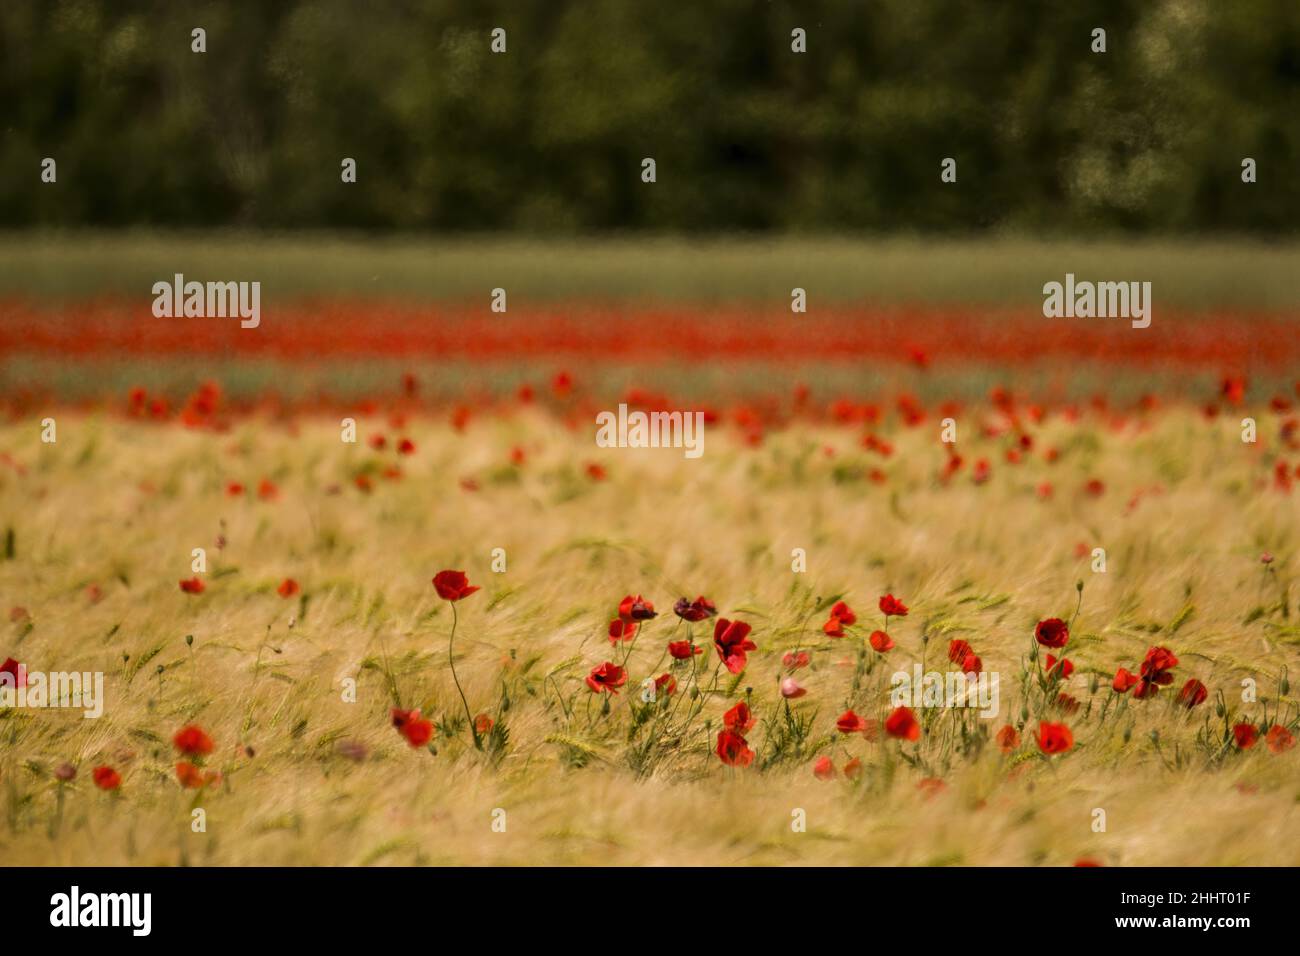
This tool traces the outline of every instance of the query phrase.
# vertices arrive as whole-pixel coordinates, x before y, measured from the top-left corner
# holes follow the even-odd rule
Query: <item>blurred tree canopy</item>
[[[599,231],[975,231],[1002,227],[1040,232],[1294,232],[1300,215],[1300,3],[1295,0],[768,0],[720,0],[667,4],[633,0],[276,0],[272,2],[188,3],[181,0],[4,0],[0,5],[0,226],[236,226],[568,233]],[[41,160],[57,159],[57,185],[40,183]],[[342,158],[357,160],[358,182],[340,182]],[[957,184],[939,180],[944,157],[957,159]],[[657,160],[657,183],[641,182],[641,158]],[[1244,157],[1258,162],[1258,183],[1241,182]],[[807,53],[791,52],[791,30],[806,30]],[[191,30],[206,29],[206,53],[191,52]],[[492,53],[490,32],[506,29],[507,52]],[[1106,29],[1107,53],[1090,51],[1096,27]]]

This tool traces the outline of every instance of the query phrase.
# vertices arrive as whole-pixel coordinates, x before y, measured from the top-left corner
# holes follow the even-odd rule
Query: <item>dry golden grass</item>
[[[461,436],[438,420],[410,424],[418,453],[401,461],[406,474],[363,495],[350,480],[366,463],[399,459],[341,443],[334,423],[240,422],[229,435],[58,414],[58,444],[43,445],[32,420],[0,427],[0,444],[27,473],[0,464],[0,498],[15,554],[0,564],[0,601],[31,616],[0,624],[0,657],[17,656],[32,670],[104,670],[108,703],[99,721],[61,710],[0,711],[0,858],[11,864],[1069,864],[1084,856],[1111,865],[1300,864],[1300,750],[1223,752],[1215,694],[1222,690],[1231,719],[1274,717],[1283,668],[1300,675],[1300,624],[1291,587],[1300,519],[1295,497],[1268,487],[1269,452],[1242,443],[1235,424],[1174,409],[1122,430],[1050,419],[1029,462],[1011,467],[969,419],[960,424],[967,469],[948,487],[934,479],[944,457],[934,423],[886,434],[897,448],[887,461],[867,456],[848,431],[799,425],[749,449],[719,426],[696,462],[675,451],[607,450],[539,415],[477,421]],[[850,705],[862,715],[884,715],[888,674],[919,659],[927,632],[929,665],[945,668],[948,639],[965,638],[1003,679],[1000,718],[964,721],[977,741],[1021,717],[1020,677],[1037,619],[1073,614],[1078,579],[1085,591],[1071,641],[1074,751],[1046,762],[1032,742],[1038,702],[1018,753],[1006,758],[992,742],[955,752],[962,716],[929,710],[920,744],[837,735],[834,719]],[[749,669],[731,693],[708,697],[686,740],[668,742],[652,773],[638,775],[627,762],[629,711],[676,623],[671,603],[701,593],[754,627]],[[509,743],[497,760],[473,749],[467,731],[414,750],[389,726],[388,659],[403,701],[440,721],[464,719],[446,662],[451,613],[429,583],[439,569],[462,568],[483,590],[458,604],[457,667],[472,707],[508,726]],[[721,715],[752,686],[752,746],[764,756],[765,723],[780,717],[781,654],[800,643],[814,652],[795,711],[815,716],[805,752],[766,770],[723,767],[712,749]],[[614,656],[605,628],[625,593],[642,593],[660,609],[631,652],[630,680],[606,717],[581,682],[590,667]],[[1153,699],[1101,708],[1117,665],[1135,670],[1150,644],[1168,645],[1180,658],[1174,686]],[[213,735],[222,784],[197,794],[178,787],[170,736],[190,721]],[[865,673],[856,664],[883,592],[902,596],[912,613],[890,627],[898,646]],[[816,608],[839,594],[858,610],[860,626],[842,641],[824,637]],[[811,764],[822,754],[867,765],[857,782],[815,779]],[[1174,692],[1190,676],[1206,682],[1212,698],[1189,713],[1173,705]],[[206,593],[181,594],[194,547],[207,548]],[[105,762],[123,774],[118,794],[96,791],[89,772]],[[1078,543],[1107,548],[1106,574],[1075,555]],[[53,768],[68,760],[79,767],[61,802]],[[994,465],[987,484],[971,483],[969,464],[984,456]],[[253,491],[264,476],[278,484],[279,500],[259,501]],[[276,595],[283,577],[301,581],[305,601]],[[855,477],[854,463],[887,471],[885,485]],[[610,479],[592,483],[582,471],[588,460],[604,462]],[[1296,730],[1294,691],[1275,719]],[[1260,702],[1241,702],[1241,680],[1257,680]],[[794,547],[807,549],[807,573],[790,572]],[[341,740],[365,745],[359,762],[338,752]],[[206,810],[206,833],[191,832],[191,807]],[[506,549],[507,572],[490,571],[492,548]],[[516,443],[529,454],[521,469],[506,463]],[[1081,492],[1094,476],[1107,484],[1099,499]],[[582,763],[556,733],[591,749]],[[926,775],[946,782],[934,795],[917,788]],[[807,832],[791,830],[794,809],[807,812]],[[346,678],[357,679],[357,703],[342,699]],[[1106,832],[1093,832],[1094,808],[1106,810]],[[250,487],[242,498],[225,495],[231,479]],[[495,808],[506,810],[505,833],[492,830]],[[567,721],[555,687],[577,705]],[[1050,501],[1034,494],[1045,479],[1056,486]],[[919,752],[925,771],[901,759]],[[1038,452],[1062,449],[1053,465]],[[707,622],[694,635],[708,648]]]

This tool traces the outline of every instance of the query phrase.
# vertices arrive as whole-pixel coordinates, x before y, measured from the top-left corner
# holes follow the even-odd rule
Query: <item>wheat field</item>
[[[968,464],[946,481],[937,421],[881,428],[888,458],[863,449],[845,428],[797,422],[752,448],[735,427],[712,425],[697,461],[674,449],[597,449],[590,430],[523,407],[455,429],[440,417],[362,420],[357,444],[342,442],[337,418],[240,419],[226,431],[148,424],[101,413],[58,413],[56,442],[42,443],[37,418],[0,426],[0,500],[7,527],[0,651],[34,671],[103,671],[106,698],[101,719],[62,709],[0,709],[0,853],[12,864],[537,864],[1294,865],[1300,862],[1297,750],[1232,744],[1232,723],[1298,727],[1294,687],[1300,643],[1293,582],[1300,510],[1271,480],[1273,452],[1242,442],[1237,420],[1174,406],[1116,424],[1099,415],[1045,417],[1021,463],[1004,464],[993,408],[969,411],[956,446]],[[836,730],[843,711],[882,721],[890,711],[889,674],[917,663],[946,672],[950,640],[966,640],[1001,681],[1000,713],[989,720],[957,708],[921,708],[919,740]],[[756,647],[741,675],[718,669],[711,620],[689,625],[672,613],[675,600],[708,595],[722,618],[749,622]],[[1176,682],[1145,701],[1110,690],[1117,667],[1133,670],[1155,644],[1177,654]],[[1070,677],[1042,692],[1034,624],[1052,616],[1070,621]],[[745,699],[753,714],[751,766],[725,766],[714,749],[727,710]],[[198,725],[215,741],[196,790],[178,784],[173,734]],[[611,643],[607,629],[625,595],[641,595],[659,611],[629,643]],[[429,746],[411,747],[389,718],[393,706],[418,709],[436,725]],[[895,646],[882,655],[867,644],[887,592],[911,608],[887,626]],[[480,590],[452,605],[430,583],[440,569],[462,569]],[[1075,746],[1049,758],[1035,744],[1039,721],[1068,723]],[[594,693],[583,680],[594,666],[627,660],[620,694]],[[834,601],[851,604],[860,620],[837,639],[822,629]],[[695,668],[666,655],[667,642],[689,637],[703,649]],[[678,693],[647,704],[641,681],[670,672]],[[1203,680],[1210,697],[1190,710],[1175,698],[1185,679]],[[121,785],[103,793],[91,780],[91,767],[114,767]],[[464,708],[493,720],[477,747]],[[462,704],[447,660],[455,610],[455,666],[467,700]],[[778,682],[792,674],[807,695],[784,702]],[[1006,753],[993,736],[1008,723],[1021,732]],[[781,659],[807,650],[811,663],[792,673]],[[1079,701],[1068,715],[1052,700],[1059,689]],[[970,462],[990,460],[988,480],[973,481]],[[206,571],[192,574],[193,548],[206,549]],[[807,570],[792,571],[792,549],[804,549]],[[194,576],[205,582],[200,595],[177,587]],[[1106,571],[1094,571],[1094,547],[1106,549]],[[1242,701],[1244,679],[1256,682],[1257,700]],[[408,456],[392,450],[400,435],[415,443]],[[814,772],[822,756],[835,770],[830,780]]]

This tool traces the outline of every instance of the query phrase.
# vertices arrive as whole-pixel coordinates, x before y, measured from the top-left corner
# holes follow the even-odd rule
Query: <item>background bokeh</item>
[[[1294,233],[1300,202],[1300,6],[1292,0],[1032,0],[1010,4],[955,0],[846,2],[722,0],[666,7],[634,0],[416,0],[360,4],[327,0],[227,3],[6,0],[0,7],[0,226],[238,226],[573,233],[610,230],[725,231],[977,231],[1010,228],[1073,236],[1090,233]],[[45,155],[59,160],[59,189],[31,188]],[[359,163],[359,183],[342,188],[338,163],[346,155]],[[940,184],[941,158],[958,159],[960,188]],[[658,183],[644,189],[638,166],[644,156],[657,158]],[[1239,164],[1248,155],[1259,162],[1259,184],[1242,185]],[[494,26],[507,29],[508,53],[492,55],[487,35]],[[805,28],[809,53],[791,54],[790,31]],[[207,54],[190,52],[190,30],[207,29]],[[1107,53],[1089,52],[1095,27],[1107,29]]]

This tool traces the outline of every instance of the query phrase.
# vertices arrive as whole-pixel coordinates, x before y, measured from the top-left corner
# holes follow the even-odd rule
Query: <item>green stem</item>
[[[480,750],[483,748],[464,693],[455,670],[453,649],[454,645],[454,639],[458,622],[458,613],[454,602],[450,602],[453,612],[453,627],[449,638],[448,651],[449,663],[454,683],[462,700],[469,728],[473,737],[475,747]]]

